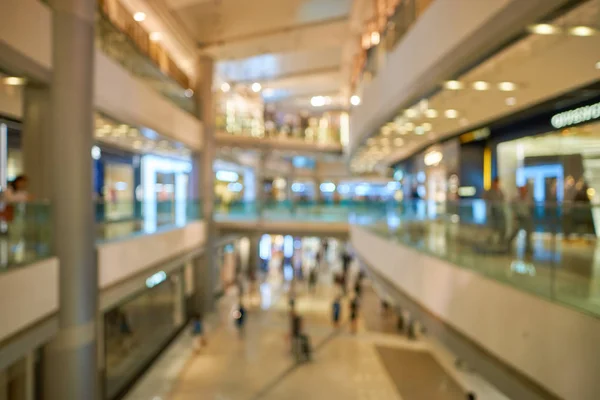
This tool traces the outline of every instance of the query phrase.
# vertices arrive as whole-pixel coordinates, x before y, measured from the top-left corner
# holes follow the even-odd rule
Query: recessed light
[[[194,91],[192,89],[188,88],[189,89],[186,89],[184,93],[185,97],[190,98],[194,95]]]
[[[359,96],[355,95],[352,95],[350,99],[350,103],[354,106],[358,106],[361,102],[361,98]]]
[[[140,22],[144,21],[146,18],[146,14],[143,12],[136,12],[133,17],[135,21]]]
[[[389,127],[385,126],[384,126],[382,127],[381,127],[380,131],[382,135],[387,136],[391,134],[391,129]]]
[[[407,118],[415,118],[417,115],[417,111],[413,109],[406,109],[404,112],[404,116]]]
[[[21,77],[6,77],[2,79],[2,82],[7,85],[14,86],[24,85],[26,83],[26,79]]]
[[[458,111],[453,109],[450,109],[446,110],[444,114],[445,114],[446,118],[453,119],[457,118],[458,116]]]
[[[149,38],[151,41],[156,42],[160,41],[162,38],[162,33],[160,32],[152,32],[151,34],[150,32]]]
[[[261,84],[257,82],[254,82],[251,87],[252,91],[256,93],[260,92],[262,88]]]
[[[423,135],[425,133],[425,129],[421,126],[417,126],[414,131],[416,135]]]
[[[412,131],[416,128],[415,127],[414,123],[408,122],[404,125],[404,129],[408,131]]]
[[[221,90],[226,93],[227,92],[229,92],[231,88],[230,84],[226,82],[223,82],[221,86]]]
[[[463,88],[464,86],[462,82],[455,80],[451,80],[446,82],[445,81],[444,87],[449,90],[459,90]]]
[[[325,105],[325,98],[322,96],[313,96],[311,99],[311,105],[314,107],[321,107]]]
[[[569,29],[569,33],[574,36],[587,37],[592,36],[596,34],[596,30],[593,28],[586,26],[576,26]]]
[[[600,70],[600,61],[596,63],[595,66],[596,69]]]
[[[551,35],[556,34],[561,31],[560,30],[559,28],[553,25],[549,24],[537,24],[529,27],[530,32],[541,35]]]
[[[489,89],[489,83],[484,81],[478,81],[473,83],[473,88],[476,90],[481,91],[485,91]]]
[[[498,85],[499,90],[504,91],[512,91],[516,90],[516,84],[512,82],[500,82]]]
[[[512,106],[516,105],[517,101],[515,97],[510,97],[506,98],[505,102],[507,106]]]
[[[430,123],[423,123],[422,126],[425,131],[428,132],[432,130],[432,124]]]
[[[437,110],[433,109],[429,109],[425,111],[425,113],[426,117],[432,119],[437,118],[438,114]]]

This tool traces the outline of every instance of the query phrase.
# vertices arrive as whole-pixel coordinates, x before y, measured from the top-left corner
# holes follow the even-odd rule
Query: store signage
[[[152,288],[158,285],[167,279],[167,275],[164,271],[160,271],[147,278],[146,281],[146,285],[148,288]]]
[[[426,166],[435,166],[437,165],[441,162],[443,158],[443,154],[439,151],[429,151],[431,152],[426,153],[424,157],[424,162]]]
[[[600,118],[600,101],[599,103],[570,110],[556,114],[551,119],[551,123],[554,128],[558,129],[594,120]]]
[[[485,139],[489,137],[491,133],[490,129],[487,127],[479,129],[463,134],[459,137],[460,142],[464,144]]]

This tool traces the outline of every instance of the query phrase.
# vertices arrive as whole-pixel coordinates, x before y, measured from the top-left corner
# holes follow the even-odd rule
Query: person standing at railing
[[[501,243],[504,241],[506,234],[506,222],[504,204],[505,197],[500,185],[500,180],[497,176],[492,182],[491,188],[485,192],[483,197],[486,202],[487,210],[487,219],[488,225],[492,231],[488,241],[492,242]]]
[[[525,242],[525,251],[529,254],[532,250],[531,238],[533,229],[532,206],[533,206],[531,198],[529,195],[529,191],[527,186],[522,186],[518,188],[518,193],[511,205],[515,216],[515,227],[512,233],[509,237],[507,245],[510,247],[510,245],[521,229],[524,230],[526,235]]]
[[[3,206],[6,211],[6,215],[10,216],[10,220],[6,221],[10,223],[8,228],[9,244],[15,261],[20,262],[24,256],[25,224],[26,213],[25,204],[30,198],[27,188],[28,186],[28,178],[24,175],[19,175],[10,183],[7,189],[3,194],[2,199],[5,204]]]

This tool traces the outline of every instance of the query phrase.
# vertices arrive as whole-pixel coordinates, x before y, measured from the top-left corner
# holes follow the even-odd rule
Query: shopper
[[[240,337],[244,337],[244,327],[246,316],[246,311],[244,306],[242,302],[240,302],[236,310],[233,315],[234,317],[234,321],[238,330]]]
[[[201,314],[196,313],[192,318],[192,322],[191,324],[192,328],[193,344],[195,352],[199,352],[206,344],[204,333],[204,328]]]
[[[484,200],[486,201],[488,226],[492,231],[488,239],[490,243],[496,242],[497,243],[504,243],[506,232],[506,228],[504,208],[504,194],[500,186],[500,181],[498,177],[493,179],[491,188],[484,193]]]
[[[313,294],[315,291],[318,279],[318,275],[317,268],[315,267],[313,268],[312,268],[309,274],[309,282],[308,280],[309,285],[309,289]]]
[[[509,238],[507,245],[509,249],[512,242],[519,232],[520,230],[524,230],[526,235],[525,250],[528,253],[532,251],[532,247],[531,238],[533,229],[532,206],[533,206],[527,186],[518,187],[518,194],[512,203],[512,208],[514,212],[515,220],[515,228]]]
[[[341,315],[341,300],[340,296],[336,296],[332,305],[332,321],[335,328],[339,327],[339,323]]]
[[[357,330],[357,321],[359,309],[359,300],[358,296],[354,296],[354,297],[350,303],[349,308],[350,306],[350,314],[351,332],[356,334]]]
[[[28,180],[27,176],[23,175],[19,175],[10,183],[7,189],[3,194],[3,201],[10,203],[21,203],[29,201],[29,195],[27,190],[28,184]]]

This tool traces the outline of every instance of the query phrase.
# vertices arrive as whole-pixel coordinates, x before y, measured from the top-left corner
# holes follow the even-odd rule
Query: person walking
[[[332,305],[332,321],[335,328],[338,328],[341,315],[341,300],[340,296],[336,296]]]
[[[518,188],[518,194],[512,203],[512,207],[515,217],[515,227],[507,242],[507,245],[509,249],[512,242],[518,234],[520,230],[524,230],[526,235],[525,248],[525,253],[530,253],[532,250],[531,235],[532,237],[533,226],[532,209],[533,205],[529,195],[528,186],[523,186]]]
[[[350,303],[349,308],[350,306],[350,317],[351,331],[353,334],[357,332],[357,321],[359,309],[359,300],[358,295],[357,297],[356,294]]]
[[[485,192],[483,197],[486,202],[488,225],[492,231],[488,240],[491,243],[504,243],[506,232],[506,225],[504,207],[504,201],[505,197],[500,185],[500,179],[497,177],[493,179],[491,188]]]
[[[309,283],[309,291],[314,294],[317,285],[318,277],[317,267],[313,267],[310,271],[308,285]]]
[[[194,350],[197,354],[206,343],[204,336],[204,328],[202,318],[200,314],[196,313],[192,319],[192,328],[193,344]]]
[[[235,324],[238,330],[239,336],[240,334],[240,338],[243,338],[244,334],[244,327],[246,315],[246,311],[244,306],[242,302],[240,301],[238,305],[237,310],[234,311],[233,315]]]

